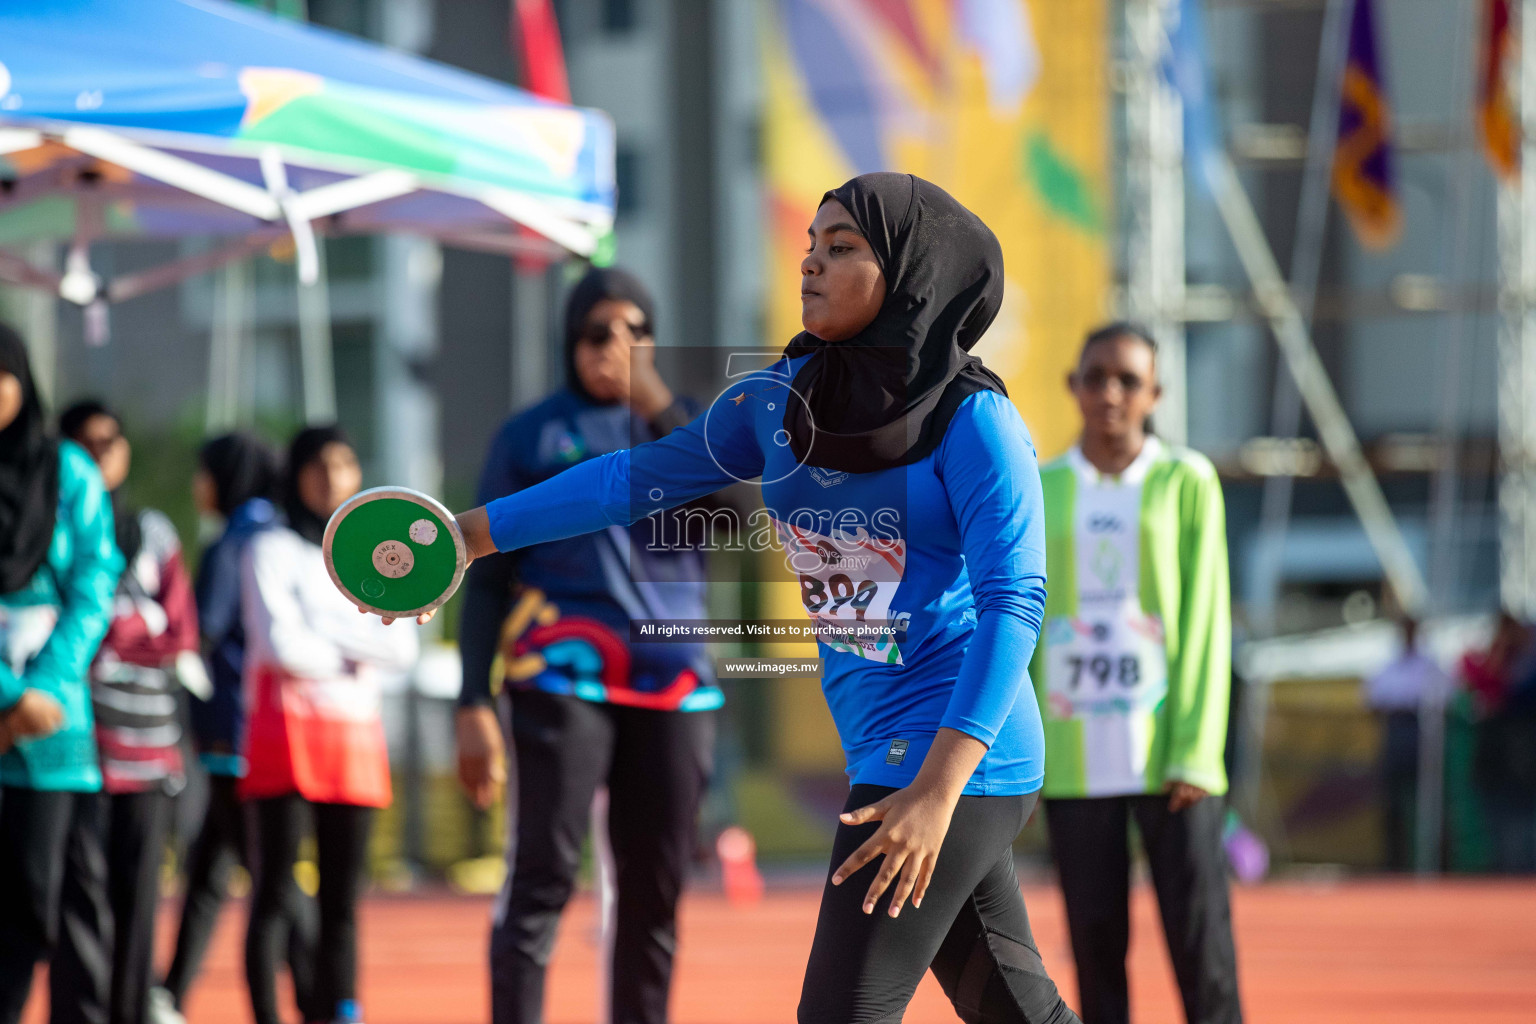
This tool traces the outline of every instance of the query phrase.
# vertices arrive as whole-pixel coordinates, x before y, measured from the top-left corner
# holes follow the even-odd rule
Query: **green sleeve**
[[[56,569],[60,615],[44,646],[26,667],[22,684],[58,695],[63,687],[81,685],[109,625],[111,606],[124,561],[116,546],[112,506],[97,469],[85,453],[72,450],[66,445],[61,452],[61,499],[58,519],[71,533],[71,559],[68,566]]]
[[[1224,764],[1231,684],[1231,626],[1230,585],[1224,505],[1219,479],[1211,466],[1201,466],[1181,497],[1181,600],[1178,657],[1170,667],[1167,724],[1169,739],[1166,778],[1192,784],[1215,794],[1225,793],[1228,784]]]

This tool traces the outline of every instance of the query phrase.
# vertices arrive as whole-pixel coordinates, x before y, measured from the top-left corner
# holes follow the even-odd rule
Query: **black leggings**
[[[250,801],[251,861],[253,889],[245,952],[247,980],[256,1024],[279,1024],[275,980],[289,927],[292,873],[307,825],[312,819],[317,846],[319,927],[312,991],[307,1001],[301,992],[299,1009],[305,1020],[332,1020],[339,1002],[356,998],[357,950],[356,904],[363,877],[374,809],[349,805],[312,803],[297,795]]]
[[[1036,794],[1020,796],[960,797],[921,908],[908,905],[896,920],[887,915],[894,885],[886,890],[871,914],[862,913],[862,901],[884,858],[878,858],[835,887],[826,882],[798,1012],[800,1024],[889,1024],[900,1021],[924,971],[931,969],[963,1022],[975,1024],[1080,1024],[1047,974],[1034,943],[1014,867],[1011,845],[1035,805]],[[857,826],[838,826],[830,868],[837,867],[878,829],[878,822]],[[895,790],[871,785],[854,785],[844,809],[850,810],[873,803]]]
[[[237,794],[238,781],[234,776],[210,775],[207,805],[202,825],[189,854],[186,871],[186,888],[174,956],[164,982],[179,1010],[185,1012],[187,994],[201,967],[226,894],[230,872],[236,863],[245,864],[248,852],[244,811]],[[286,890],[288,930],[287,947],[290,973],[300,1004],[309,1005],[312,982],[312,965],[317,925],[313,902],[290,878]]]

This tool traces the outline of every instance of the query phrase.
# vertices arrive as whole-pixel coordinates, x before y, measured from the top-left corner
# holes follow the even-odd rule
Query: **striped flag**
[[[518,52],[523,68],[523,87],[539,96],[565,103],[571,102],[569,85],[560,34],[552,0],[513,0],[512,17]]]
[[[1477,110],[1478,121],[1487,157],[1496,174],[1508,182],[1517,173],[1519,161],[1519,132],[1518,121],[1507,83],[1507,70],[1517,44],[1511,20],[1511,0],[1485,0],[1483,30],[1480,42],[1480,71]]]
[[[1332,190],[1362,244],[1373,249],[1389,247],[1401,233],[1401,212],[1396,193],[1389,104],[1384,79],[1378,62],[1372,0],[1355,0],[1343,78],[1337,141],[1332,174]]]

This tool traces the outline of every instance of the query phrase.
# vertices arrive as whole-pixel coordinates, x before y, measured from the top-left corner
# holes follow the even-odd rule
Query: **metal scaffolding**
[[[1128,211],[1126,316],[1147,326],[1159,343],[1159,374],[1164,390],[1156,418],[1158,432],[1173,444],[1184,444],[1187,437],[1187,408],[1184,309],[1186,298],[1183,120],[1180,96],[1163,78],[1161,67],[1168,37],[1169,0],[1125,0],[1128,59],[1125,73],[1126,163]]]
[[[1518,28],[1520,39],[1514,86],[1521,128],[1520,167],[1517,180],[1501,186],[1498,199],[1498,254],[1501,321],[1498,338],[1498,436],[1501,459],[1498,499],[1499,508],[1500,596],[1506,610],[1527,620],[1536,614],[1536,478],[1536,413],[1530,406],[1536,395],[1536,0],[1520,0]]]

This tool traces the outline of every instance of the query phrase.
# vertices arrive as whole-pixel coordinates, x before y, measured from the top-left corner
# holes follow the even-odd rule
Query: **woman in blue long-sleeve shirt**
[[[1003,282],[1000,246],[982,222],[939,188],[907,174],[862,175],[826,195],[809,230],[810,247],[802,264],[802,321],[806,327],[774,365],[730,385],[702,416],[658,441],[603,456],[458,518],[473,554],[503,551],[629,522],[742,480],[762,478],[764,499],[809,616],[832,632],[822,638],[823,688],[845,749],[852,789],[840,823],[799,1008],[800,1021],[870,1022],[896,1019],[930,967],[966,1021],[1074,1022],[1036,952],[1014,871],[1010,844],[1032,811],[1043,777],[1043,736],[1026,669],[1039,632],[1045,592],[1043,505],[1033,443],[999,380],[969,353],[1000,309]]]

